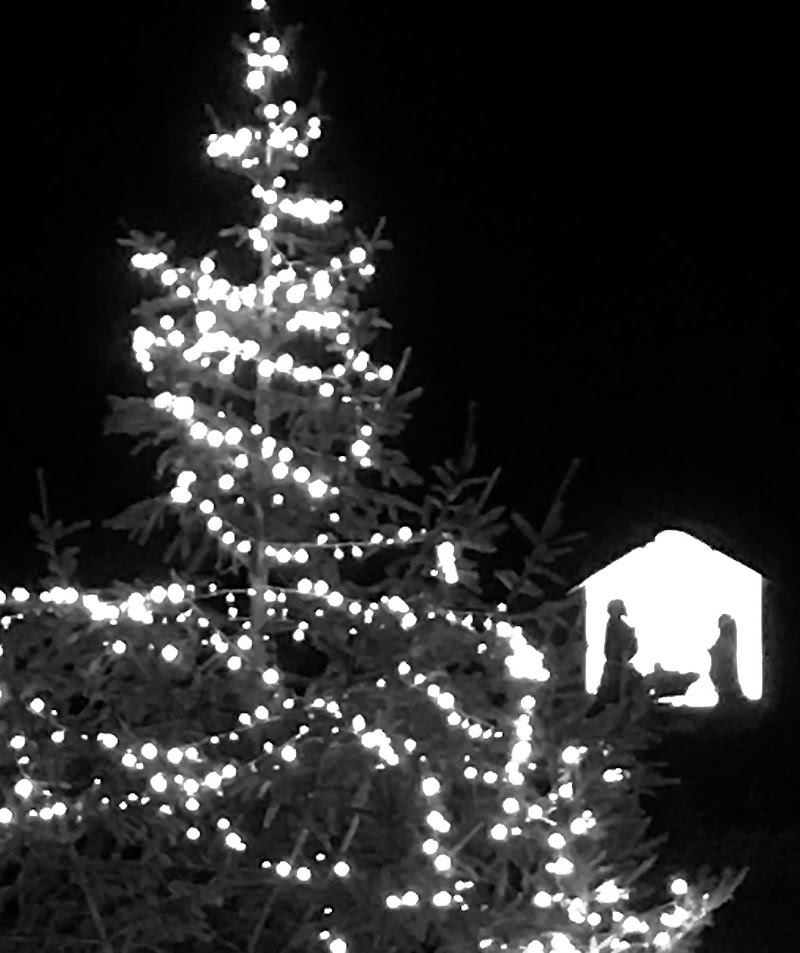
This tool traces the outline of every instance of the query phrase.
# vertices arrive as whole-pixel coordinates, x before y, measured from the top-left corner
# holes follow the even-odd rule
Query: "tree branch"
[[[80,859],[74,851],[77,862],[76,867],[76,871],[78,883],[86,899],[87,905],[89,909],[91,918],[94,924],[100,938],[102,953],[114,953],[106,928],[88,884],[84,871],[80,866]]]

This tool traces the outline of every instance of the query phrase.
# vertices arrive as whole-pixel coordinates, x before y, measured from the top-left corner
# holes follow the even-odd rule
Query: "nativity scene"
[[[659,532],[651,543],[631,551],[589,577],[581,586],[585,604],[586,634],[585,690],[596,695],[598,707],[618,700],[631,680],[642,680],[652,696],[665,704],[702,708],[739,706],[762,697],[762,575],[687,533],[674,529]]]

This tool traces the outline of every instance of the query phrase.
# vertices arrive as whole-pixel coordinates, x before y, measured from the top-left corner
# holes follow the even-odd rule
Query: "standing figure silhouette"
[[[720,631],[716,641],[709,651],[711,661],[709,674],[718,696],[718,704],[726,706],[743,702],[744,696],[739,682],[737,652],[738,647],[736,622],[731,616],[724,614],[719,617],[718,623]]]
[[[621,618],[628,613],[623,600],[615,599],[608,603],[609,618],[606,629],[604,649],[605,662],[596,698],[595,707],[601,707],[619,702],[622,696],[624,685],[638,675],[630,662],[639,650],[634,628]]]

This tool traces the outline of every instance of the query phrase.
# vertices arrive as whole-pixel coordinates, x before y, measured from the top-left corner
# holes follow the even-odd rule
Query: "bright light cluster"
[[[309,280],[301,280],[282,252],[276,251],[269,262],[271,269],[261,283],[236,288],[224,279],[212,279],[211,272],[215,266],[210,258],[204,259],[199,268],[167,267],[164,254],[134,254],[131,261],[139,269],[153,273],[174,297],[175,306],[194,305],[194,320],[178,328],[172,314],[160,318],[160,334],[141,326],[135,330],[133,338],[134,357],[146,372],[154,371],[155,359],[167,356],[169,349],[179,350],[183,360],[228,378],[236,372],[238,360],[255,362],[262,377],[283,376],[300,384],[314,384],[320,396],[333,396],[335,390],[349,387],[354,377],[368,383],[392,381],[393,371],[389,365],[376,365],[366,351],[351,347],[351,333],[347,328],[348,310],[323,305],[329,299],[341,298],[351,274],[338,258],[331,259],[329,270],[316,270]],[[242,340],[225,328],[233,315],[238,318],[254,312],[254,332],[267,321],[280,321],[287,332],[296,334],[302,331],[329,335],[340,354],[340,361],[325,371],[319,367],[296,362],[289,350],[285,350],[276,358],[269,348],[254,337]],[[363,277],[372,276],[375,266],[365,265],[356,270]],[[350,259],[363,260],[364,250],[359,247],[350,251]],[[224,354],[212,367],[212,355]],[[341,398],[346,404],[350,394],[343,392]]]
[[[237,768],[230,764],[214,765],[198,754],[201,749],[218,744],[219,738],[208,738],[206,742],[164,750],[150,741],[122,750],[119,739],[104,732],[97,740],[107,749],[119,751],[121,764],[131,771],[146,774],[148,793],[143,799],[134,793],[117,805],[120,810],[141,799],[141,803],[160,802],[160,812],[187,817],[199,812],[203,798],[223,795],[225,784],[238,776]],[[196,590],[173,583],[168,587],[158,586],[145,595],[135,594],[116,605],[93,595],[80,596],[76,591],[57,588],[38,597],[42,604],[67,604],[83,608],[92,618],[115,623],[124,617],[140,623],[152,623],[156,610],[173,606],[179,620],[186,620],[196,609],[192,601]],[[456,713],[456,699],[420,675],[414,676],[408,664],[402,663],[398,674],[406,675],[409,686],[420,690],[447,718],[448,724],[464,729],[473,741],[490,739],[495,733],[485,727],[475,732],[475,723]],[[263,682],[274,691],[268,702],[254,712],[240,714],[241,732],[278,715],[294,702],[280,690],[280,674],[271,667],[263,673]],[[401,756],[383,731],[369,728],[361,715],[354,717],[350,727],[366,747],[376,753],[381,768],[399,765]],[[209,626],[208,619],[200,619],[210,633],[207,640],[221,655],[238,649],[227,662],[231,672],[240,670],[253,641],[245,634],[234,642]],[[395,597],[368,606],[369,620],[378,611],[387,611],[405,627],[416,623],[406,602]],[[431,803],[425,819],[431,835],[421,846],[422,853],[431,853],[431,841],[448,830],[442,802]],[[46,820],[66,813],[64,802],[47,800],[47,789],[39,791],[45,803],[28,811],[28,817]],[[309,713],[322,711],[335,721],[341,721],[341,710],[337,702],[319,698],[309,701]],[[225,823],[216,823],[227,847],[239,851],[247,849],[243,839]],[[296,738],[286,742],[273,753],[285,765],[296,760]],[[441,784],[430,774],[422,782],[421,792],[428,801],[437,797]],[[37,786],[30,779],[22,778],[15,791],[24,801],[34,798]],[[24,603],[37,601],[27,591],[17,587],[10,596],[15,609],[22,609]],[[432,861],[435,870],[444,874],[450,871],[448,855],[437,848]],[[440,890],[427,899],[437,907],[458,899],[458,894]],[[178,660],[179,648],[168,645],[159,650],[161,660],[169,664]],[[108,651],[120,657],[127,649],[126,643],[119,638],[107,644]],[[411,739],[401,739],[399,749],[406,758],[414,752],[418,744]],[[186,828],[186,838],[197,839],[201,833],[194,823]],[[334,872],[341,876],[349,871],[340,859]],[[52,737],[63,742],[65,736],[63,728],[57,727]],[[26,741],[21,737],[16,748],[24,758]],[[298,868],[298,880],[312,876],[305,868]],[[322,587],[312,588],[307,594],[323,597]],[[282,594],[270,590],[272,601],[279,602]],[[497,779],[484,774],[480,780],[488,784]],[[288,876],[286,865],[276,869],[281,876]],[[3,815],[8,824],[14,816],[8,809]],[[470,632],[467,617],[458,620]],[[31,706],[46,718],[41,706]],[[0,602],[7,602],[5,594],[0,592]],[[234,741],[240,731],[227,736]]]
[[[103,732],[96,738],[106,749],[118,751],[122,766],[147,778],[147,795],[132,794],[115,805],[121,811],[133,803],[152,804],[161,812],[183,821],[187,839],[196,840],[203,835],[198,817],[208,797],[223,799],[226,785],[235,781],[242,768],[229,763],[215,764],[199,752],[219,745],[219,736],[166,750],[152,741],[137,742],[135,747],[122,748],[119,737]],[[464,892],[474,885],[468,879],[456,878],[453,861],[441,844],[450,829],[440,782],[426,767],[422,756],[415,761],[424,769],[420,789],[427,837],[419,844],[422,854],[429,857],[434,873],[453,882],[423,897],[411,889],[386,899],[387,907],[425,902],[439,908],[454,905],[467,910]],[[90,596],[80,597],[75,590],[55,589],[38,597],[42,604],[64,603],[81,607],[95,618],[118,622],[123,616],[139,623],[152,623],[154,608],[172,606],[184,620],[194,611],[195,589],[174,583],[168,587],[156,587],[147,594],[115,604]],[[399,747],[380,729],[370,728],[362,715],[355,715],[349,727],[377,757],[379,768],[393,768],[412,757],[417,749],[417,741],[399,738]],[[470,731],[470,722],[461,716],[455,718],[456,698],[413,671],[403,662],[399,671],[411,688],[419,689],[453,726],[467,729],[469,737],[478,743],[495,735],[492,730]],[[230,741],[271,717],[277,717],[295,702],[281,689],[279,671],[269,667],[261,677],[272,693],[255,712],[240,714],[241,729],[227,735]],[[318,876],[348,877],[352,871],[346,859],[321,857],[314,866],[283,861],[262,866],[280,878],[308,884]],[[69,807],[62,801],[50,799],[47,787],[23,776],[14,789],[21,802],[40,801],[39,806],[25,808],[28,819],[45,821],[66,815]],[[233,641],[205,623],[210,634],[208,640],[220,654],[239,649],[238,661],[248,664],[247,652],[253,642],[246,634]],[[214,823],[214,829],[228,848],[239,853],[247,850],[247,844],[223,814]],[[287,767],[297,760],[297,743],[308,730],[307,726],[277,749],[265,744],[264,751]],[[345,727],[340,705],[337,701],[318,698],[310,700],[307,709]],[[409,606],[396,597],[369,606],[369,613],[389,612],[402,624],[409,625]],[[15,609],[36,598],[20,588],[14,590],[10,601]],[[166,646],[160,650],[160,661],[169,664],[178,659],[178,647]],[[24,773],[26,740],[21,736],[12,742],[21,759],[20,768]],[[58,718],[56,712],[47,713],[34,699],[30,709],[51,722]],[[107,645],[108,651],[121,656],[128,648],[121,638]],[[7,807],[0,812],[0,823],[12,823],[17,813]],[[473,635],[479,635],[469,626],[470,618],[450,615],[450,621],[459,622]],[[498,775],[485,773],[477,779],[486,784],[497,783]],[[57,726],[52,738],[63,743],[65,730]],[[242,664],[230,666],[232,671],[240,670]],[[5,594],[0,593],[0,602],[7,602]]]
[[[175,620],[182,622],[194,616],[199,627],[208,633],[204,641],[227,659],[226,665],[233,673],[250,664],[247,654],[253,640],[245,633],[235,640],[222,635],[198,609],[196,587],[173,584],[155,587],[146,594],[133,593],[126,599],[114,603],[92,594],[79,594],[77,590],[58,587],[35,596],[20,586],[7,595],[0,589],[0,604],[8,604],[16,611],[2,620],[4,628],[14,619],[52,604],[76,606],[95,620],[115,625],[123,619],[152,625],[156,611],[173,608]],[[238,776],[234,765],[210,766],[197,753],[204,746],[197,742],[183,749],[175,748],[164,751],[150,741],[121,752],[121,763],[128,769],[146,773],[152,793],[166,796],[174,803],[159,809],[172,814],[176,801],[185,811],[196,812],[200,806],[200,795],[205,791],[222,792],[223,782]],[[301,580],[296,591],[325,602],[334,609],[344,608],[352,615],[362,614],[368,625],[379,611],[388,613],[405,629],[417,624],[417,619],[403,600],[394,596],[366,606],[353,602],[345,606],[339,593],[331,592],[325,583]],[[494,733],[484,727],[474,732],[475,723],[455,712],[455,696],[428,682],[424,675],[413,675],[407,663],[400,664],[399,672],[413,689],[428,685],[424,693],[439,710],[448,713],[447,724],[464,729],[473,740],[488,739]],[[281,689],[279,672],[271,666],[262,673],[263,682],[273,690],[269,704],[239,716],[243,732],[296,704]],[[400,759],[390,740],[381,729],[368,729],[363,716],[357,715],[350,726],[366,748],[376,751],[380,767],[399,765]],[[338,703],[319,698],[308,701],[308,712],[323,711],[338,722],[342,716]],[[292,763],[296,756],[294,737],[273,752],[283,763]],[[285,599],[286,592],[273,587],[264,593],[272,614]],[[27,812],[43,820],[61,812],[58,801]],[[179,647],[168,644],[159,650],[160,660],[169,664],[179,661]],[[107,652],[122,657],[129,647],[123,638],[106,642]],[[17,793],[28,799],[36,792],[33,782],[24,778]],[[104,733],[96,739],[106,748],[118,749],[119,739]],[[402,739],[401,750],[407,754],[413,752],[418,744],[411,739]],[[244,844],[228,830],[225,842],[244,850]],[[457,618],[450,612],[448,621],[459,622],[470,632],[470,617]],[[31,708],[43,717],[57,719],[57,713],[44,714],[42,705]],[[422,788],[426,797],[436,782],[429,780]],[[56,724],[55,733],[62,742],[65,730]],[[192,839],[199,834],[193,826],[186,833]],[[215,746],[219,738],[206,738],[206,744]],[[23,737],[16,750],[23,750],[26,743]],[[14,814],[6,811],[6,822],[10,822]],[[229,617],[236,618],[236,609],[230,608]],[[235,740],[239,733],[231,733],[228,739]],[[266,753],[273,753],[272,746],[266,745]],[[133,792],[130,801],[138,800]]]

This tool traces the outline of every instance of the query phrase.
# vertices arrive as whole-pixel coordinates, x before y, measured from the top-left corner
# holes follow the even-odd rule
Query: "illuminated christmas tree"
[[[80,593],[56,546],[66,531],[49,527],[52,577],[41,593],[2,592],[0,819],[0,931],[7,949],[272,953],[460,953],[475,950],[539,953],[684,950],[732,884],[713,890],[675,878],[670,896],[638,883],[653,857],[639,800],[650,776],[637,757],[647,741],[648,698],[636,696],[597,718],[587,718],[590,701],[567,680],[557,638],[570,628],[567,603],[546,601],[538,583],[565,544],[557,519],[537,534],[518,520],[534,546],[522,574],[500,573],[509,595],[500,607],[485,598],[480,568],[502,530],[499,511],[484,508],[493,482],[472,478],[473,449],[435,471],[435,480],[412,501],[419,480],[396,445],[412,395],[398,393],[399,375],[370,351],[383,322],[361,303],[382,241],[345,231],[342,204],[312,197],[298,174],[322,127],[318,116],[284,96],[293,44],[274,34],[263,0],[251,0],[260,23],[244,44],[246,85],[256,101],[253,120],[235,132],[216,131],[207,144],[211,159],[247,179],[259,211],[256,224],[223,232],[249,247],[255,265],[245,281],[224,275],[214,253],[178,265],[161,237],[131,236],[132,263],[152,278],[156,292],[141,304],[132,345],[153,397],[116,399],[108,430],[161,446],[158,475],[170,481],[165,493],[132,508],[113,524],[144,536],[161,521],[174,531],[176,553],[189,567],[153,589]]]

